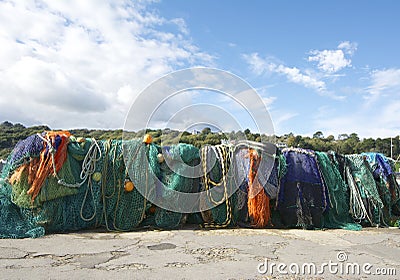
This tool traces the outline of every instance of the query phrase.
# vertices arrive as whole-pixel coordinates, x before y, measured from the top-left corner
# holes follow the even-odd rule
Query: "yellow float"
[[[99,172],[95,172],[92,176],[92,178],[94,181],[99,182],[101,180],[102,174]]]
[[[130,192],[133,191],[134,187],[134,185],[132,181],[128,180],[126,180],[124,186],[124,188],[126,192]]]
[[[152,143],[153,139],[151,135],[150,134],[146,134],[143,139],[143,141],[145,144],[149,144]]]

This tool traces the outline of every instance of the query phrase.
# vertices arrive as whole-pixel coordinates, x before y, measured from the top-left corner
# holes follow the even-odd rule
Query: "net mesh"
[[[165,186],[159,194],[159,199],[166,201],[175,205],[177,204],[175,191],[186,193],[198,192],[198,179],[183,176],[188,168],[198,165],[200,157],[198,148],[187,144],[179,144],[174,146],[161,148],[162,154],[168,158],[160,163],[159,178],[161,183]],[[184,222],[185,215],[181,213],[171,211],[158,207],[155,212],[155,226],[163,228],[176,228]]]
[[[345,158],[346,159],[345,166],[347,182],[350,188],[350,211],[354,220],[361,222],[365,224],[368,223],[373,226],[385,223],[384,211],[383,213],[384,204],[381,199],[372,172],[368,163],[364,155],[346,155]]]
[[[284,225],[291,227],[314,228],[321,228],[323,225],[322,216],[324,211],[328,208],[329,202],[328,194],[317,164],[315,153],[309,150],[294,148],[287,148],[282,151],[286,159],[286,175],[282,178],[278,196],[277,207],[279,211],[281,219]]]
[[[328,190],[330,206],[328,210],[324,212],[323,221],[323,226],[327,228],[341,228],[351,230],[361,230],[361,226],[353,222],[349,212],[350,208],[349,203],[348,188],[340,174],[338,164],[334,153],[329,154],[322,152],[316,152],[319,167],[323,176],[323,179]]]
[[[382,154],[378,153],[363,153],[362,155],[364,156],[369,164],[378,189],[379,194],[382,201],[384,205],[383,210],[383,215],[386,223],[388,223],[391,225],[395,225],[397,220],[400,213],[399,209],[400,201],[400,190],[395,177],[394,171],[394,162],[390,160]]]

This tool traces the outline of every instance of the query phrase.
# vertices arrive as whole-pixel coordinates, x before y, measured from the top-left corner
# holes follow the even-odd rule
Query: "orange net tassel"
[[[17,168],[12,175],[9,180],[9,183],[13,185],[13,184],[18,183],[20,182],[21,178],[21,177],[23,173],[29,166],[28,164],[24,164]]]
[[[37,173],[37,171],[39,167],[40,163],[40,159],[38,158],[33,158],[29,164],[28,173],[28,184],[31,185],[32,185]]]
[[[8,181],[12,184],[19,183],[21,179],[22,174],[27,171],[28,177],[28,185],[32,185],[34,179],[39,165],[39,158],[33,158],[29,163],[22,165],[16,169]]]
[[[267,196],[263,187],[260,183],[256,176],[259,165],[261,159],[256,151],[252,149],[249,149],[250,165],[249,177],[248,200],[248,211],[252,226],[258,228],[263,228],[268,225],[271,216],[270,209],[269,197]]]
[[[28,176],[29,180],[32,180],[31,188],[26,192],[32,196],[32,201],[37,197],[45,180],[54,170],[52,156],[50,152],[51,147],[48,147],[49,143],[45,142],[44,147],[40,155],[39,165],[36,172],[35,176]],[[58,131],[53,132],[47,132],[46,137],[50,141],[52,146],[55,147],[55,141],[57,136],[60,136],[61,140],[54,155],[54,164],[56,168],[56,173],[60,170],[67,158],[67,147],[69,140],[71,134],[67,131]]]

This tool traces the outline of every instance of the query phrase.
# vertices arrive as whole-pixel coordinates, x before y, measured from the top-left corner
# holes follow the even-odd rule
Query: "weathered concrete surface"
[[[0,279],[163,279],[400,279],[400,229],[381,229],[371,228],[356,232],[342,230],[310,231],[297,230],[243,229],[195,230],[189,228],[175,231],[142,231],[125,233],[89,232],[49,235],[39,239],[7,240],[0,240]],[[396,276],[361,275],[331,274],[326,266],[324,275],[309,274],[305,275],[291,274],[288,268],[284,269],[290,274],[282,276],[278,272],[261,274],[257,270],[258,265],[267,259],[269,264],[273,263],[296,264],[300,267],[304,263],[314,262],[318,269],[322,263],[335,262],[340,264],[337,258],[340,252],[344,252],[348,259],[341,264],[356,263],[362,265],[369,262],[373,267],[368,271],[375,272],[377,268],[396,269]],[[295,270],[294,264],[291,270]]]

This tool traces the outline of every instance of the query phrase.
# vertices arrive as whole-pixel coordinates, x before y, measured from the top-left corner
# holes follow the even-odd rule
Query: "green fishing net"
[[[323,179],[328,189],[329,199],[330,204],[328,210],[324,212],[323,221],[323,226],[327,228],[341,228],[351,230],[361,230],[361,226],[353,222],[349,212],[350,208],[349,203],[348,188],[340,174],[338,164],[333,153],[330,158],[325,152],[316,152],[319,168],[323,176]]]
[[[371,170],[363,155],[345,155],[346,163],[346,168],[347,172],[346,175],[348,184],[350,188],[351,195],[354,199],[358,196],[361,199],[355,200],[350,198],[350,211],[354,220],[367,224],[368,223],[373,226],[383,224],[385,223],[382,210],[384,206],[384,204],[381,199]]]

